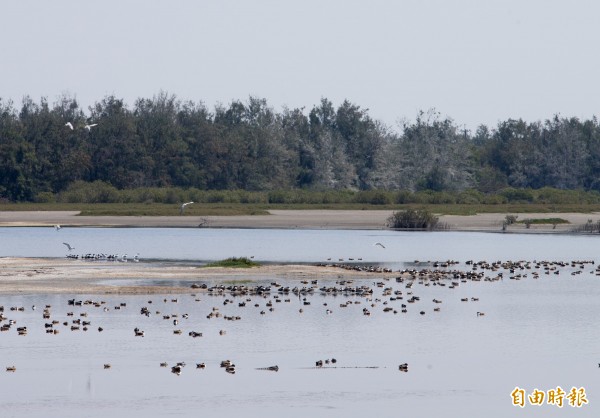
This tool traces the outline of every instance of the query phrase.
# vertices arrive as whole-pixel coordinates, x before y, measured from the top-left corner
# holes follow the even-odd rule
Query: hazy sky
[[[0,98],[13,100],[17,106],[26,94],[38,101],[44,95],[52,103],[64,92],[76,97],[84,109],[109,94],[123,98],[131,109],[136,98],[151,97],[162,90],[187,100],[203,101],[209,108],[253,95],[263,98],[278,112],[283,106],[312,108],[324,96],[338,106],[345,98],[369,111],[370,116],[394,127],[399,119],[413,119],[419,110],[434,109],[471,129],[482,123],[494,127],[500,119],[522,118],[529,122],[551,118],[555,113],[587,119],[600,112],[600,2],[596,0],[395,0],[198,0],[194,1],[122,0],[56,0],[48,1],[6,0],[0,6]]]

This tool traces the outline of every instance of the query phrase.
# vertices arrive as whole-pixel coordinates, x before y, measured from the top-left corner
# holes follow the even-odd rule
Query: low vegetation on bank
[[[186,207],[184,215],[200,216],[229,215],[265,215],[269,209],[308,209],[363,210],[368,209],[395,210],[424,209],[436,214],[469,215],[480,213],[530,213],[573,212],[584,213],[600,211],[600,193],[595,191],[563,190],[549,188],[535,189],[519,189],[507,188],[494,193],[485,194],[472,189],[459,192],[435,191],[397,191],[375,190],[359,191],[341,190],[313,191],[300,189],[271,191],[209,190],[174,188],[144,188],[120,190],[104,182],[98,181],[93,183],[77,182],[61,193],[40,193],[33,202],[12,203],[0,200],[0,211],[28,210],[39,211],[80,211],[82,215],[97,216],[166,216],[179,215],[181,202],[196,202]]]

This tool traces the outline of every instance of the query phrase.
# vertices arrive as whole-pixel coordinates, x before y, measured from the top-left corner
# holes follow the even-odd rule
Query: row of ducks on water
[[[97,254],[88,253],[79,255],[75,254],[67,254],[66,258],[75,260],[94,261],[101,261],[124,262],[128,262],[129,260],[127,253],[122,255],[116,254],[105,254],[101,253]],[[139,254],[136,254],[131,260],[134,262],[140,262]]]
[[[226,372],[231,374],[235,374],[235,365],[229,360],[225,360],[221,362],[220,367],[224,368]],[[170,371],[175,374],[180,375],[183,369],[187,364],[184,362],[179,362],[172,366]],[[279,367],[276,365],[274,366],[265,367],[256,369],[260,370],[279,371]],[[195,364],[197,369],[205,369],[207,365],[203,362]],[[7,366],[6,369],[7,372],[16,372],[16,366]],[[111,369],[112,367],[111,363],[105,363],[103,366],[104,369]],[[160,363],[160,367],[168,367],[168,364],[165,362]]]
[[[348,264],[329,264],[321,263],[316,266],[323,267],[335,267],[342,268],[345,270],[360,272],[379,273],[391,273],[394,271],[389,268],[378,266],[369,265],[353,264],[354,263]],[[342,258],[338,261],[344,261]],[[351,261],[353,259],[348,259]]]
[[[368,285],[354,286],[356,287],[348,286],[341,287],[333,286],[327,286],[317,287],[317,281],[314,280],[311,287],[285,286],[273,281],[270,286],[262,285],[255,286],[235,285],[216,285],[209,287],[205,284],[192,284],[190,288],[197,289],[205,289],[209,295],[218,295],[229,294],[233,296],[257,295],[261,296],[270,294],[272,290],[284,295],[293,294],[296,296],[301,295],[312,294],[318,290],[325,293],[342,293],[360,296],[374,293]],[[346,281],[343,283],[352,283],[352,281]]]
[[[334,358],[315,361],[315,368],[322,368],[337,364],[337,360]],[[224,369],[228,373],[235,374],[235,364],[230,360],[224,360],[220,362],[220,367]],[[186,366],[186,362],[178,362],[171,367],[171,372],[175,374],[180,375]],[[279,372],[279,365],[275,365],[273,366],[254,368],[257,370],[261,370]],[[399,371],[408,372],[408,363],[403,363],[399,365]],[[200,363],[196,363],[196,369],[206,369],[206,363],[202,362]],[[5,369],[10,372],[16,371],[16,366],[9,366]],[[160,362],[160,368],[168,368],[168,362]],[[105,363],[103,366],[104,369],[109,369],[113,367],[110,363]]]
[[[220,367],[230,374],[236,374],[235,364],[230,360],[224,360],[220,362]],[[177,375],[181,374],[186,364],[185,362],[178,362],[173,366],[171,368],[171,372]],[[334,358],[330,360],[328,359],[324,361],[320,360],[316,362],[316,368],[322,368],[326,365],[330,364],[334,364],[338,361]],[[255,368],[258,370],[262,370],[278,372],[280,367],[277,365],[272,366]],[[403,372],[408,372],[408,363],[399,364],[399,370]],[[196,369],[205,369],[207,365],[203,362],[199,363],[196,363]],[[16,366],[6,366],[6,372],[16,372]],[[112,369],[112,364],[106,362],[103,366],[104,369]],[[161,362],[159,367],[168,368],[168,363],[166,362]]]
[[[235,374],[236,370],[235,365],[231,360],[224,360],[220,362],[220,367],[224,369],[227,373],[231,374]],[[178,375],[182,373],[183,369],[187,364],[184,362],[179,362],[171,367],[171,372]],[[273,366],[257,368],[257,370],[264,370],[275,371],[275,372],[279,371],[279,367],[277,365]],[[203,362],[199,363],[196,363],[196,369],[205,369],[207,365]],[[168,368],[168,364],[169,363],[165,362],[160,363],[160,367]]]

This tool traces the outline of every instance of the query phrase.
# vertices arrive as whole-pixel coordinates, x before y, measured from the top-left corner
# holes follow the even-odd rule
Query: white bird
[[[72,130],[74,130],[74,128],[71,122],[68,122],[63,125],[68,127]]]
[[[386,248],[382,243],[378,242],[373,245],[378,246],[379,246],[383,248]]]
[[[180,214],[183,214],[186,206],[194,203],[192,200],[191,202],[183,203],[180,207]]]
[[[97,124],[87,124],[83,127],[89,131],[87,132],[91,131],[91,128],[96,126],[99,124],[95,123]]]
[[[69,251],[71,251],[76,248],[74,247],[72,247],[69,243],[63,242],[63,244],[67,247]]]
[[[54,225],[55,230],[57,231],[61,229],[61,226],[57,224],[58,225]]]

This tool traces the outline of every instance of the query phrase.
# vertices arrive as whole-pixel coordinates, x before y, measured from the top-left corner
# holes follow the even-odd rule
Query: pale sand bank
[[[117,293],[139,294],[154,293],[192,293],[199,290],[191,288],[191,284],[217,280],[227,283],[252,279],[266,279],[273,281],[280,279],[288,279],[309,280],[329,278],[338,279],[378,277],[390,277],[394,274],[374,273],[351,271],[331,266],[326,267],[307,265],[268,265],[247,269],[223,268],[208,268],[193,266],[187,266],[175,263],[125,263],[60,259],[24,258],[0,257],[0,294],[29,293]],[[158,279],[164,281],[174,280],[174,286],[154,286],[120,285],[119,280],[129,283],[130,279]],[[186,282],[185,287],[180,282]]]
[[[369,230],[386,229],[385,223],[393,211],[387,210],[270,210],[270,215],[222,216],[79,216],[77,211],[0,211],[0,227],[37,226],[47,226],[60,225],[64,227],[190,227],[227,228],[270,228],[293,229],[360,229]],[[568,220],[570,224],[558,224],[555,229],[552,225],[533,225],[528,229],[522,224],[511,225],[507,232],[568,232],[590,220],[595,223],[600,221],[600,213],[531,213],[527,214],[518,214],[520,220],[528,218],[562,218]],[[439,222],[446,225],[449,230],[464,231],[501,231],[503,221],[508,213],[488,213],[468,216],[442,215]]]

